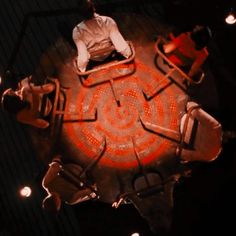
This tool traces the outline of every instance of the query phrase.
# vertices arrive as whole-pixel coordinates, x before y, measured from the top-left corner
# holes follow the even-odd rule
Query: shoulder
[[[108,16],[106,16],[97,14],[96,13],[95,18],[98,19],[102,20],[102,22],[108,25],[116,25],[116,23],[114,19]]]
[[[178,37],[176,37],[177,40],[183,42],[188,41],[192,41],[190,37],[190,33],[188,32],[183,32],[185,33],[181,33]]]
[[[28,76],[23,79],[18,83],[18,87],[19,89],[23,87],[27,87],[28,88],[30,83],[32,79],[32,76]]]
[[[78,34],[76,35],[81,34],[82,31],[86,26],[84,21],[81,22],[74,27],[73,30],[73,34]]]
[[[202,50],[202,53],[206,55],[207,57],[209,54],[209,53],[206,47],[205,46]]]
[[[176,45],[179,45],[182,41],[186,39],[187,35],[184,33],[182,33],[178,35],[173,39],[172,43]]]
[[[196,51],[199,57],[203,58],[207,58],[209,54],[209,53],[206,47],[204,47],[204,48],[198,51]]]

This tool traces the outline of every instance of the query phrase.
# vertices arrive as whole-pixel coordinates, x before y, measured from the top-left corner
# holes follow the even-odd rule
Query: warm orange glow
[[[132,234],[130,235],[132,236],[139,236],[139,233],[134,233]]]
[[[236,23],[236,19],[233,13],[230,13],[226,18],[225,20],[227,24],[232,24]]]
[[[163,138],[144,129],[139,120],[140,115],[146,121],[173,130],[178,130],[178,119],[180,106],[178,104],[176,87],[166,84],[170,80],[163,80],[161,74],[157,73],[156,69],[148,66],[140,60],[136,59],[136,67],[139,68],[136,72],[136,76],[132,75],[124,80],[116,80],[114,87],[119,98],[121,106],[117,106],[116,102],[109,83],[104,83],[98,86],[92,88],[80,87],[78,93],[72,93],[68,100],[72,105],[68,106],[69,111],[73,110],[74,113],[80,114],[79,119],[83,120],[83,115],[92,114],[96,110],[98,115],[96,120],[92,122],[64,123],[64,131],[69,142],[73,146],[73,150],[78,150],[79,155],[85,157],[85,161],[96,158],[96,154],[100,147],[104,136],[106,139],[106,148],[102,158],[98,163],[102,166],[108,166],[114,168],[128,169],[137,167],[138,163],[135,154],[135,149],[141,156],[143,165],[147,165],[157,159],[166,157],[173,151],[172,146],[172,142]],[[160,93],[148,101],[144,97],[143,91],[147,91],[151,94],[155,94],[158,85]],[[65,119],[73,119],[72,115],[68,112]],[[136,146],[133,145],[132,138],[135,142]],[[168,89],[163,89],[168,85]]]
[[[20,191],[20,195],[23,197],[30,197],[32,192],[31,188],[27,186],[24,186]]]

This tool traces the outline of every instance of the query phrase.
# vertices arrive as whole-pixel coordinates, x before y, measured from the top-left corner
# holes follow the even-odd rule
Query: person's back
[[[114,26],[115,27],[116,27],[113,19],[109,17],[96,14],[95,15],[92,19],[90,19],[82,22],[74,28],[73,33],[73,38],[78,40],[82,40],[86,46],[88,51],[90,54],[98,50],[111,47],[112,43],[110,39],[110,32]],[[108,55],[101,55],[101,56],[96,59],[100,60],[102,60]],[[91,55],[89,59],[94,59]]]
[[[220,153],[222,148],[222,127],[220,123],[213,117],[202,109],[197,103],[191,101],[187,103],[187,112],[181,119],[181,123],[180,128],[183,139],[185,145],[183,146],[181,152],[178,148],[177,153],[180,151],[181,153],[181,159],[185,161],[203,161],[208,162],[212,161],[216,159]]]
[[[180,66],[191,65],[194,61],[196,58],[201,57],[205,59],[206,58],[208,54],[205,48],[201,50],[196,50],[194,41],[191,39],[190,34],[188,31],[187,33],[183,33],[181,34],[173,41],[176,46],[176,50],[175,53],[169,56],[169,59],[178,66]]]
[[[37,86],[31,83],[31,76],[22,80],[18,85],[18,89],[14,90],[10,88],[3,93],[1,103],[4,110],[14,115],[17,121],[26,124],[39,128],[46,128],[49,126],[49,122],[41,118],[40,119],[40,115],[42,104],[42,98],[44,94],[50,93],[54,90],[55,86],[53,84],[49,83],[43,85]],[[44,116],[48,115],[51,109],[51,102],[46,98],[46,104],[44,112]]]
[[[102,16],[96,13],[95,14],[95,9],[92,3],[88,1],[88,5],[85,11],[85,19],[74,28],[72,36],[77,48],[78,53],[77,64],[80,71],[85,72],[89,59],[97,61],[102,61],[109,56],[114,49],[112,46],[114,46],[117,52],[122,54],[123,56],[127,58],[131,55],[131,51],[129,45],[124,39],[119,30],[115,21],[110,17],[106,16]],[[99,54],[95,54],[94,52],[103,49],[109,49]]]
[[[169,53],[168,58],[176,65],[184,69],[185,70],[189,70],[187,74],[191,77],[195,76],[199,71],[206,60],[208,56],[208,52],[206,46],[206,45],[209,40],[211,36],[208,27],[196,26],[192,32],[186,32],[181,34],[172,40],[172,42],[168,43],[163,46],[165,53]]]
[[[42,183],[43,188],[47,191],[48,194],[44,200],[43,204],[52,196],[56,196],[61,201],[70,205],[73,205],[85,201],[96,198],[97,196],[93,190],[95,190],[95,185],[91,186],[87,186],[88,182],[86,175],[80,176],[83,171],[82,167],[76,163],[68,162],[62,156],[58,154],[53,157],[52,161],[49,165],[49,167],[43,178]],[[59,206],[57,210],[59,210]]]

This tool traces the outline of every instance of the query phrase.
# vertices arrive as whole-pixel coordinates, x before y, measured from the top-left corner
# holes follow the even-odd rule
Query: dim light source
[[[23,197],[30,197],[32,192],[31,188],[27,186],[25,186],[21,188],[20,191],[20,195]]]
[[[231,8],[231,10],[227,16],[226,16],[225,20],[227,24],[232,24],[236,23],[236,17],[235,13]]]

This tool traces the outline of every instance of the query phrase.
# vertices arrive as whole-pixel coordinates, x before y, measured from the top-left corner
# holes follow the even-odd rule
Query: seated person
[[[43,188],[47,191],[48,194],[43,201],[42,207],[46,210],[50,211],[53,213],[57,213],[60,209],[62,202],[72,205],[94,198],[98,195],[90,188],[84,186],[84,183],[80,182],[79,177],[80,173],[82,172],[82,168],[78,164],[72,163],[63,163],[62,157],[60,155],[56,155],[53,159],[51,163],[49,164],[49,168],[43,179],[42,184]],[[63,175],[62,170],[66,170],[67,174]],[[82,179],[86,182],[86,177]],[[69,171],[70,175],[67,175]]]
[[[44,94],[48,94],[52,92],[55,88],[54,84],[50,83],[39,86],[37,86],[30,82],[32,76],[27,77],[18,83],[18,89],[14,90],[10,88],[5,91],[2,96],[2,100],[1,101],[3,109],[8,112],[15,115],[17,120],[22,123],[34,126],[35,127],[43,129],[49,127],[49,122],[39,117],[40,115],[42,103],[42,98]],[[43,116],[47,116],[51,109],[52,105],[49,99],[47,99],[45,108]]]
[[[86,0],[86,6],[81,10],[81,14],[84,18],[84,20],[76,26],[73,30],[72,36],[77,48],[78,55],[77,60],[77,67],[81,72],[85,72],[90,59],[93,61],[101,62],[108,58],[114,50],[113,46],[115,47],[116,51],[126,58],[130,57],[132,52],[128,44],[124,39],[119,30],[115,21],[111,18],[107,16],[102,16],[96,13],[92,1]],[[110,50],[106,50],[102,53],[98,55],[94,54],[97,50],[110,48]]]
[[[206,46],[208,42],[211,37],[211,33],[210,28],[197,25],[194,28],[192,32],[186,32],[181,34],[175,38],[170,42],[163,45],[164,53],[169,54],[168,57],[174,64],[182,69],[187,73],[189,77],[194,77],[199,73],[201,68],[203,64],[206,60],[208,56],[208,52]]]
[[[196,161],[203,161],[207,162],[215,160],[218,156],[221,151],[222,147],[222,129],[221,125],[217,120],[200,108],[200,106],[194,102],[187,102],[187,113],[183,116],[181,120],[180,131],[183,136],[183,140],[182,147],[177,148],[177,154],[183,162]]]

